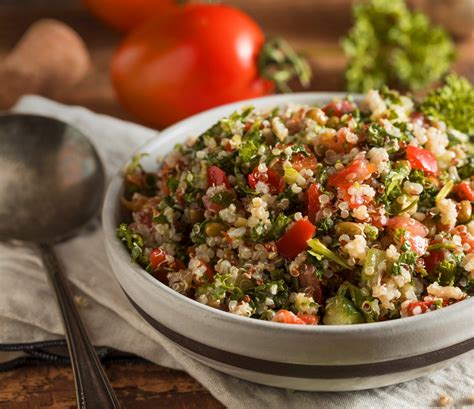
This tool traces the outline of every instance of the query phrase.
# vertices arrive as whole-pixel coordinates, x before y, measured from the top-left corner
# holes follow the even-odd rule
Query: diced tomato
[[[285,183],[283,177],[276,171],[272,169],[268,169],[264,172],[260,172],[257,166],[249,176],[248,174],[248,180],[249,186],[254,190],[258,182],[262,182],[267,185],[271,194],[276,194],[281,193],[284,189]]]
[[[160,247],[159,247],[152,250],[149,257],[149,262],[153,269],[159,268],[166,260],[166,252]]]
[[[322,108],[326,115],[331,116],[335,116],[340,117],[345,114],[352,112],[355,110],[355,106],[352,102],[345,100],[339,100],[337,101],[332,101]]]
[[[218,167],[213,165],[208,168],[207,174],[208,182],[208,186],[215,186],[224,185],[228,188],[230,188],[231,187],[228,181],[226,173],[221,169]]]
[[[304,322],[304,324],[309,325],[317,325],[318,323],[318,317],[314,315],[302,313],[298,313],[297,315],[297,319],[298,318]]]
[[[368,211],[371,220],[371,224],[376,227],[378,228],[382,228],[386,226],[388,220],[385,216],[380,214],[379,209],[375,208],[369,208]]]
[[[362,205],[367,205],[373,201],[373,198],[364,195],[360,196],[352,196],[348,193],[348,189],[344,188],[340,188],[338,191],[338,197],[345,202],[348,203],[350,208],[354,209]]]
[[[446,255],[446,251],[444,250],[430,250],[429,253],[424,256],[423,259],[425,266],[426,271],[429,273],[433,273],[438,265],[445,259]]]
[[[415,236],[425,237],[429,234],[429,229],[422,223],[414,219],[407,215],[400,215],[389,219],[387,225],[388,227],[393,229],[404,228],[408,232]]]
[[[470,234],[466,227],[464,225],[460,225],[455,228],[454,231],[461,237],[461,241],[464,247],[465,244],[469,245],[469,249],[465,250],[466,255],[467,254],[472,253],[474,252],[474,236]]]
[[[217,203],[212,202],[211,198],[208,196],[206,195],[202,197],[202,201],[203,203],[205,208],[211,212],[216,213],[217,213],[224,208],[223,206]]]
[[[406,215],[396,216],[388,220],[387,225],[390,228],[395,229],[404,228],[406,232],[401,244],[403,244],[406,239],[410,245],[411,250],[415,252],[419,255],[423,255],[426,251],[428,246],[428,240],[425,238],[429,232],[429,230],[425,225],[409,216]]]
[[[205,267],[206,269],[205,274],[207,278],[207,282],[209,283],[213,281],[213,278],[215,274],[215,270],[206,262],[202,260],[200,260],[201,265]]]
[[[427,312],[428,310],[435,309],[433,302],[415,301],[413,301],[408,305],[407,310],[407,314],[408,316],[412,316],[422,314]],[[415,308],[417,310],[414,312]]]
[[[312,152],[307,151],[306,153],[300,152],[292,155],[291,160],[292,167],[299,172],[303,169],[308,169],[314,171],[317,167],[318,162],[316,158]]]
[[[273,322],[278,322],[288,324],[300,324],[305,325],[306,323],[305,321],[297,316],[293,313],[287,310],[283,309],[280,309],[275,315],[272,319]]]
[[[410,164],[413,169],[418,169],[423,171],[427,174],[436,176],[439,174],[438,165],[435,155],[431,152],[427,150],[422,148],[409,145],[406,149],[406,155],[408,160]]]
[[[315,148],[318,154],[323,154],[324,150],[328,149],[332,150],[337,153],[345,152],[345,148],[349,146],[346,141],[344,133],[340,132],[335,132],[334,133],[332,129],[319,133],[318,138],[314,139]]]
[[[319,201],[320,194],[319,185],[312,183],[308,189],[306,195],[307,195],[308,213],[308,218],[312,223],[316,223],[316,216],[319,211],[321,207],[321,203]]]
[[[364,159],[356,159],[351,163],[344,168],[340,170],[329,176],[328,181],[329,186],[332,186],[340,188],[347,188],[355,182],[361,182],[369,178],[373,172],[375,172],[376,168],[373,164],[369,163]]]
[[[324,154],[324,150],[332,150],[337,153],[349,152],[355,144],[348,141],[348,135],[353,132],[350,128],[346,127],[342,127],[336,132],[332,129],[327,130],[319,133],[317,138],[315,138],[313,142],[315,146],[315,149],[318,154]]]
[[[467,235],[461,236],[461,240],[463,245],[467,244],[468,246],[469,244],[469,249],[464,250],[465,254],[469,254],[474,252],[474,236],[468,233]]]
[[[420,236],[415,236],[409,233],[407,233],[406,238],[410,246],[411,250],[421,256],[421,255],[425,254],[428,246],[428,239],[424,238]],[[403,240],[402,243],[403,245]]]
[[[454,192],[460,200],[468,200],[474,202],[474,189],[473,184],[466,181],[464,181],[454,186],[453,190]]]
[[[300,219],[293,224],[289,229],[276,243],[278,251],[282,256],[289,258],[293,258],[303,251],[307,248],[307,241],[312,238],[312,237],[316,231],[316,227],[308,219]]]
[[[161,248],[159,247],[152,250],[149,257],[149,261],[152,268],[151,274],[161,282],[168,285],[168,280],[167,276],[169,271],[177,271],[181,270],[185,268],[184,264],[179,260],[175,258],[171,263],[166,260],[167,253]]]

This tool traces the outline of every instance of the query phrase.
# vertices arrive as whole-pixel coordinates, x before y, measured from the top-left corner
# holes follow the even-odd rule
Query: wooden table
[[[128,363],[126,364],[106,364],[105,369],[123,407],[133,409],[148,408],[219,409],[223,407],[208,391],[192,378],[183,372],[164,368],[150,363]],[[0,372],[0,409],[68,408],[76,407],[76,402],[72,370],[68,367],[44,365],[40,366],[25,367],[6,372]]]
[[[267,33],[283,35],[297,48],[309,57],[314,73],[311,90],[343,90],[342,75],[345,61],[338,45],[338,38],[350,25],[350,0],[291,0],[291,10],[286,0],[232,0],[226,2],[239,6],[257,19]],[[93,67],[90,73],[81,84],[56,98],[63,103],[82,105],[95,111],[127,119],[134,120],[118,104],[108,78],[108,62],[122,35],[106,28],[89,16],[76,0],[25,0],[21,2],[14,0],[3,0],[0,6],[0,60],[11,48],[30,24],[40,18],[49,17],[64,21],[76,29],[86,42],[92,55]],[[214,398],[197,382],[183,372],[167,369],[148,363],[129,364],[106,364],[106,370],[124,408],[222,408],[221,404]],[[0,374],[0,409],[15,409],[47,407],[59,408],[75,406],[74,384],[70,367],[39,366],[25,367]],[[456,70],[474,81],[474,37],[458,44],[458,59],[455,66]]]

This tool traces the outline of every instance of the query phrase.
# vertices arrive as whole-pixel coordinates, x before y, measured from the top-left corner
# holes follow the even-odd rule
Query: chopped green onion
[[[454,182],[451,180],[449,180],[438,193],[435,200],[437,202],[447,197],[453,188],[454,186]]]
[[[407,206],[399,211],[394,213],[394,215],[402,214],[407,212],[411,210],[418,202],[418,198],[416,198]]]
[[[343,258],[339,256],[331,250],[326,247],[323,243],[321,243],[319,239],[310,239],[307,243],[311,250],[312,251],[308,251],[311,255],[318,256],[323,256],[335,262],[341,266],[347,269],[353,269]]]

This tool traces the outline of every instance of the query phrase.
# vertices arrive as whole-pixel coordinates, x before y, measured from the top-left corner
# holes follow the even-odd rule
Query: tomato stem
[[[309,86],[312,75],[311,69],[306,59],[301,56],[282,38],[277,37],[267,39],[263,46],[259,56],[258,62],[260,74],[263,77],[273,81],[280,92],[290,92],[292,91],[287,82],[296,77],[304,88]]]

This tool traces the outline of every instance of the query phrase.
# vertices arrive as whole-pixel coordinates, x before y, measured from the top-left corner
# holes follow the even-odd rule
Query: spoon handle
[[[58,300],[65,329],[67,343],[70,355],[75,382],[78,405],[80,409],[97,409],[120,408],[120,405],[89,339],[74,302],[72,294],[53,248],[47,244],[38,244],[44,264],[48,272]]]

